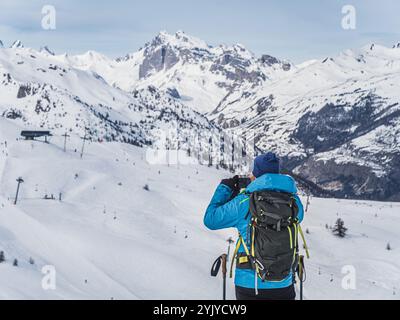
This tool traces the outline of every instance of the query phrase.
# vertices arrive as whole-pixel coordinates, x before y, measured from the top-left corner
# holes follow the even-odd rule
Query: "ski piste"
[[[67,152],[63,152],[64,136],[54,136],[49,144],[14,139],[23,127],[0,117],[1,175],[1,199],[0,203],[1,243],[7,261],[1,264],[1,298],[86,299],[222,299],[222,277],[210,278],[210,267],[216,256],[227,251],[227,239],[237,237],[236,230],[209,232],[203,225],[204,210],[214,190],[209,185],[216,186],[229,172],[206,166],[189,165],[185,166],[149,165],[145,159],[145,149],[125,144],[89,142],[83,160],[75,150],[82,142],[79,136],[71,135]],[[353,200],[312,198],[303,225],[312,258],[306,261],[307,279],[304,285],[304,299],[397,299],[396,275],[398,260],[395,250],[386,250],[387,242],[397,248],[397,232],[400,222],[397,213],[400,204]],[[45,265],[55,265],[57,272],[57,290],[42,290],[41,283],[43,275],[41,271]],[[365,290],[343,290],[342,279],[349,271],[345,267],[351,264],[357,271],[356,286]],[[332,234],[331,229],[339,216],[348,228],[348,236],[342,239]],[[18,206],[13,205],[18,176],[23,176]],[[63,201],[43,199],[44,194],[58,193],[61,189],[64,195]],[[227,299],[234,299],[233,281],[227,280]],[[154,282],[153,272],[165,275]],[[18,268],[12,265],[13,259],[18,259]],[[30,256],[36,262],[32,266],[29,262]],[[187,290],[187,282],[194,284]],[[304,203],[307,196],[300,197]],[[143,188],[147,183],[149,191]]]

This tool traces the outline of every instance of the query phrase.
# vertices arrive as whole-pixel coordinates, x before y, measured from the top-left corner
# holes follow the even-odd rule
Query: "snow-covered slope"
[[[230,236],[236,238],[236,230],[210,231],[203,226],[203,214],[217,183],[230,173],[203,166],[157,166],[146,163],[146,150],[127,144],[90,142],[82,160],[75,151],[81,144],[79,137],[73,134],[67,144],[67,152],[63,152],[63,138],[55,135],[49,144],[16,139],[23,128],[11,120],[0,118],[0,251],[5,251],[6,263],[0,263],[0,298],[5,299],[187,299],[221,299],[222,278],[210,278],[209,271],[213,260],[227,249],[226,239]],[[399,204],[318,199],[313,197],[304,224],[312,258],[307,261],[307,279],[304,290],[306,299],[397,299],[400,285],[400,242],[397,235],[400,225]],[[46,265],[55,265],[57,290],[43,290],[41,268]],[[354,265],[356,272],[356,290],[344,290],[341,285],[344,265]],[[337,239],[325,225],[332,226],[338,217],[342,218],[349,229],[347,238]],[[25,181],[21,186],[18,205],[12,204],[17,184],[15,180],[20,175]],[[234,299],[234,292],[232,282],[228,280],[228,298]],[[57,200],[45,200],[44,195],[53,195]],[[18,268],[12,265],[14,259],[18,259]],[[388,241],[392,247],[391,251],[386,250]],[[62,201],[57,201],[61,191]],[[35,264],[28,263],[31,257]],[[142,188],[147,184],[149,191]]]
[[[337,57],[306,63],[291,74],[259,87],[233,91],[213,112],[210,117],[223,127],[245,132],[253,131],[257,137],[258,145],[261,149],[272,149],[285,157],[287,168],[292,170],[338,196],[360,197],[385,200],[400,200],[400,185],[395,177],[399,177],[400,144],[398,138],[400,131],[400,49],[396,46],[389,48],[376,45],[370,45],[359,50],[345,51]]]
[[[121,141],[137,145],[151,144],[155,139],[154,132],[158,129],[177,128],[178,130],[209,131],[219,130],[203,116],[194,111],[167,93],[152,86],[146,86],[128,93],[111,86],[100,76],[96,72],[82,70],[75,68],[69,63],[60,62],[58,58],[48,53],[49,49],[39,52],[29,48],[0,49],[0,115],[5,118],[12,119],[28,128],[42,128],[49,129],[58,134],[68,132],[84,135],[86,130],[87,136],[94,140]],[[203,145],[208,144],[208,139],[199,141]]]
[[[0,138],[1,152],[0,173],[1,179],[0,190],[0,251],[4,251],[7,261],[0,264],[0,298],[62,298],[97,299],[160,298],[217,297],[218,281],[207,281],[210,261],[214,254],[224,248],[223,233],[211,235],[202,226],[203,203],[195,200],[199,197],[206,198],[211,195],[212,189],[196,187],[216,183],[221,176],[216,170],[200,167],[186,167],[180,168],[151,166],[145,162],[145,149],[117,143],[89,143],[83,161],[74,150],[82,144],[79,138],[74,134],[68,142],[67,152],[63,153],[63,137],[54,136],[51,144],[14,140],[21,129],[9,120],[0,119]],[[41,289],[41,267],[51,264],[57,269],[57,291],[46,291]],[[18,206],[13,206],[9,199],[13,198],[15,189],[14,175],[21,175],[25,181],[21,188]],[[63,202],[43,199],[45,195],[58,197],[61,191]],[[19,264],[18,268],[11,265],[15,257]],[[27,263],[30,257],[36,261],[34,265]],[[188,283],[192,283],[192,290],[188,293]],[[142,189],[147,183],[149,191]]]

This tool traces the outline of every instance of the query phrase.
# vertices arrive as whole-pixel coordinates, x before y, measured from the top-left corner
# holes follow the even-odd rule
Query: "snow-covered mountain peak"
[[[297,70],[298,69],[302,69],[310,66],[318,62],[318,60],[316,59],[311,59],[296,65]]]
[[[53,56],[56,54],[51,50],[50,50],[48,46],[44,46],[40,48],[39,52],[43,53],[44,54]]]
[[[242,44],[241,43],[237,43],[232,46],[232,47],[235,52],[242,54],[247,54],[249,58],[256,56]]]
[[[244,45],[238,43],[233,45],[221,44],[218,46],[211,49],[213,54],[220,56],[227,55],[231,55],[237,58],[245,60],[255,60],[257,59],[253,53],[247,49]]]
[[[397,48],[397,44],[391,47],[389,47],[382,45],[374,43],[370,43],[362,47],[361,49],[357,50],[351,50],[360,54],[366,54],[372,56],[379,56],[382,58],[386,58],[387,56],[391,56],[392,53],[393,55],[393,48]]]
[[[110,59],[106,56],[96,51],[90,50],[85,53],[81,55],[77,55],[74,57],[80,57],[81,59],[85,59],[89,61],[109,61]]]
[[[90,50],[83,54],[77,55],[70,55],[66,54],[60,55],[55,56],[55,59],[64,64],[70,65],[76,68],[84,70],[89,70],[89,69],[97,74],[101,75],[102,77],[107,76],[103,73],[109,68],[110,68],[113,61],[106,56],[102,54],[95,51]]]
[[[208,49],[210,46],[204,41],[200,39],[193,36],[186,34],[184,31],[180,30],[174,34],[170,34],[166,31],[160,31],[156,37],[150,42],[146,46],[146,47],[150,46],[154,47],[163,46],[168,46],[177,48],[182,49]]]
[[[24,46],[20,40],[18,40],[14,41],[14,42],[10,48],[15,48],[13,49],[18,48],[24,48]]]
[[[176,96],[181,98],[189,106],[203,114],[214,110],[224,97],[232,90],[239,87],[250,87],[257,86],[266,81],[278,78],[289,70],[295,69],[286,61],[270,57],[275,63],[268,63],[257,57],[242,44],[210,46],[204,41],[182,31],[178,31],[172,34],[165,31],[161,31],[138,51],[113,60],[94,52],[84,54],[61,59],[76,68],[94,71],[107,81],[110,85],[129,92],[152,85],[167,91],[173,88]]]

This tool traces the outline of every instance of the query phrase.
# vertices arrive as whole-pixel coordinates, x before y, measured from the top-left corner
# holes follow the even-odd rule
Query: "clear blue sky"
[[[92,49],[114,57],[135,51],[162,29],[171,33],[180,30],[198,37],[212,45],[241,43],[258,55],[265,53],[299,62],[312,58],[319,58],[337,53],[344,49],[358,47],[371,42],[391,45],[400,41],[400,1],[396,0],[196,0],[147,0],[141,1],[125,0],[0,0],[0,39],[8,46],[14,39],[21,39],[25,45],[37,48],[45,44],[58,53],[79,53]],[[44,4],[54,5],[57,11],[57,29],[53,31],[46,31],[41,28],[41,9]],[[341,28],[342,15],[341,10],[344,4],[353,4],[357,11],[357,30],[346,31]]]

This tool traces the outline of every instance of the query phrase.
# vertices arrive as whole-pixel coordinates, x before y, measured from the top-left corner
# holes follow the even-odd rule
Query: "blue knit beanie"
[[[254,161],[253,172],[252,170],[253,175],[257,178],[267,173],[274,173],[278,174],[280,171],[280,159],[274,153],[270,152],[263,154],[256,157]]]

